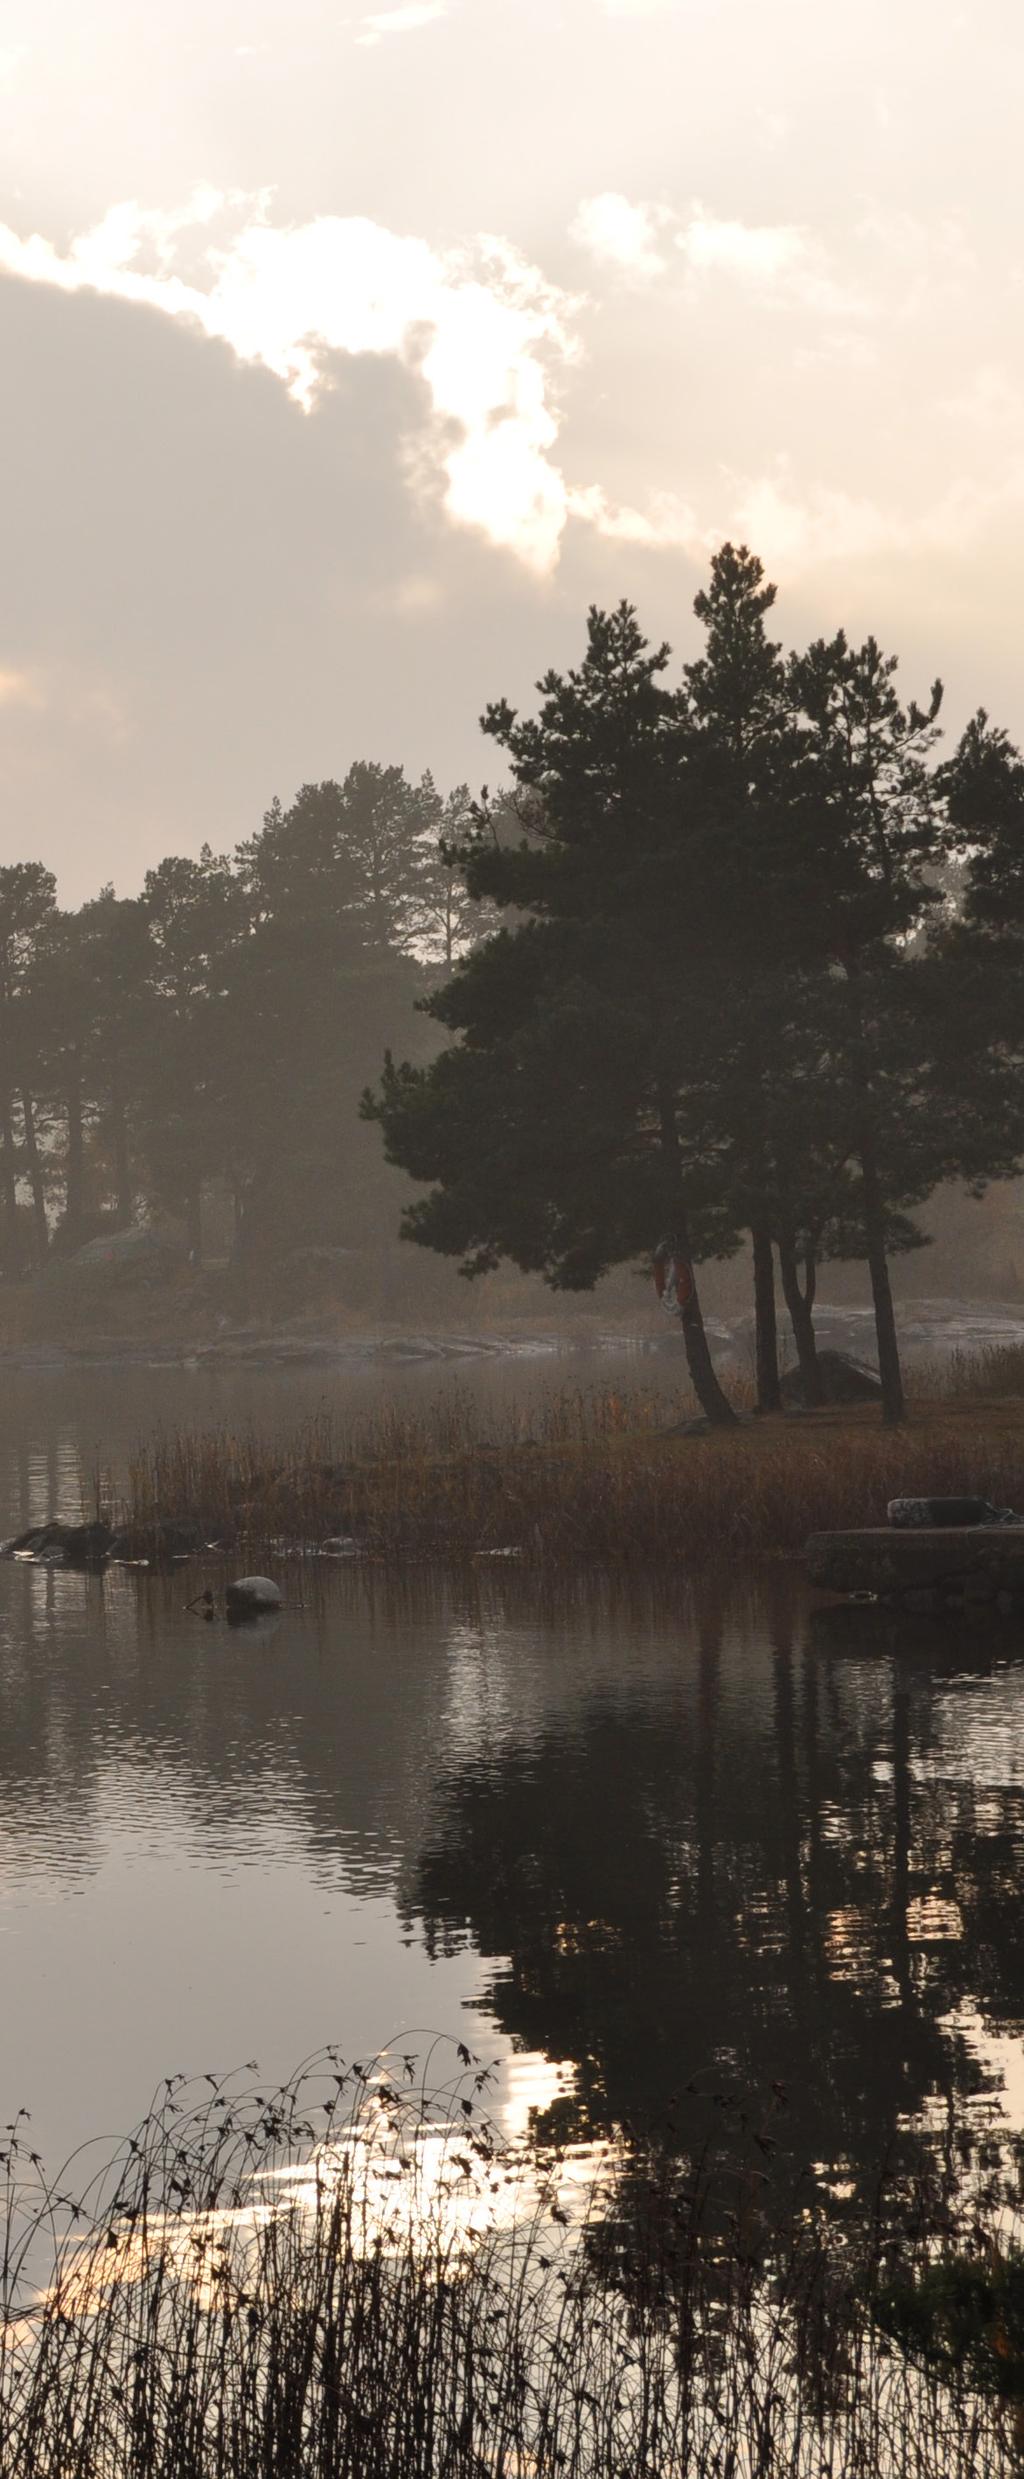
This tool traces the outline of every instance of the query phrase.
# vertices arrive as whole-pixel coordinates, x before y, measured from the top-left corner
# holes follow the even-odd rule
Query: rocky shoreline
[[[238,1327],[205,1338],[103,1335],[78,1338],[27,1340],[0,1348],[0,1369],[33,1373],[118,1366],[201,1370],[335,1368],[339,1371],[421,1365],[447,1367],[473,1361],[554,1361],[580,1355],[644,1357],[679,1354],[678,1334],[664,1322],[629,1332],[604,1328],[513,1333],[441,1332],[339,1334],[325,1331]],[[1018,1301],[967,1302],[926,1297],[897,1304],[901,1341],[907,1356],[947,1359],[953,1354],[1024,1347],[1024,1311]],[[869,1365],[874,1361],[872,1312],[869,1308],[821,1302],[815,1314],[820,1349],[840,1350]],[[705,1319],[715,1349],[737,1364],[750,1357],[751,1321],[746,1316],[730,1321],[712,1314]]]
[[[109,1565],[166,1568],[197,1557],[231,1553],[245,1536],[241,1528],[205,1526],[200,1519],[184,1517],[164,1520],[150,1527],[114,1527],[102,1517],[81,1525],[53,1519],[0,1543],[0,1561],[57,1566],[100,1573]],[[367,1555],[364,1544],[351,1535],[332,1534],[317,1542],[280,1542],[269,1544],[278,1555],[350,1560]]]

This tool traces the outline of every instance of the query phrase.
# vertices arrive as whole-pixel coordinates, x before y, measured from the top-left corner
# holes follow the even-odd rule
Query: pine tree
[[[734,1249],[738,1237],[721,1184],[723,1140],[708,1101],[709,1024],[713,1021],[721,888],[711,866],[718,814],[681,695],[662,684],[669,650],[646,644],[630,605],[609,614],[591,610],[585,658],[577,671],[543,678],[539,716],[521,721],[505,702],[488,708],[483,728],[506,751],[533,824],[513,846],[489,836],[484,815],[463,858],[470,892],[516,919],[475,949],[427,1004],[427,1014],[457,1039],[426,1068],[390,1063],[363,1109],[383,1127],[388,1158],[434,1188],[404,1216],[405,1236],[463,1259],[463,1271],[479,1273],[506,1256],[562,1289],[586,1289],[610,1266],[647,1254],[661,1237],[683,1263]],[[734,1418],[715,1376],[694,1283],[681,1316],[688,1363],[702,1409],[717,1424]]]
[[[895,976],[912,969],[903,952],[926,918],[934,896],[933,873],[944,851],[944,811],[936,773],[930,765],[943,689],[936,682],[926,706],[902,705],[894,685],[896,659],[883,656],[874,638],[854,649],[842,632],[789,662],[790,694],[804,725],[803,754],[788,814],[789,851],[780,853],[781,876],[792,871],[790,912],[795,950],[807,967],[838,983],[842,1022],[841,1050],[830,1054],[848,1107],[859,1182],[859,1214],[872,1289],[885,1418],[898,1422],[904,1415],[904,1395],[888,1262],[886,1182],[881,1131],[893,1091],[913,1080],[915,1033],[907,993],[917,986]],[[910,1045],[906,1054],[891,1050],[893,1039]]]
[[[749,868],[766,821],[782,794],[793,737],[785,666],[780,647],[768,638],[765,621],[776,600],[776,586],[766,581],[761,562],[746,548],[725,544],[712,560],[710,586],[697,594],[693,609],[707,630],[704,655],[684,668],[684,682],[691,723],[699,738],[705,783],[717,785],[725,834],[739,830],[738,851]],[[743,1212],[749,1217],[754,1283],[757,1402],[760,1412],[777,1411],[781,1404],[773,1247],[772,1181],[765,1087],[767,1064],[763,1048],[747,1046],[742,1093],[733,1085],[745,1141],[742,1146]],[[724,1008],[725,1017],[746,1018],[745,985],[751,957],[722,921],[721,960],[724,999],[729,980],[739,966],[740,978]],[[770,934],[758,960],[760,978],[773,944]]]

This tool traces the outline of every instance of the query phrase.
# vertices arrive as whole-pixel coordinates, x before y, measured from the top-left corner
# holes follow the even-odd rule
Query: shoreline
[[[224,1324],[219,1331],[168,1329],[161,1321],[124,1331],[115,1324],[67,1330],[5,1331],[0,1314],[0,1369],[31,1374],[109,1366],[260,1370],[323,1368],[326,1372],[371,1367],[435,1366],[447,1370],[465,1363],[530,1363],[613,1358],[678,1365],[681,1390],[686,1384],[683,1354],[676,1326],[639,1311],[632,1323],[586,1317],[499,1322],[489,1327],[420,1327],[382,1322],[366,1326],[296,1320]],[[913,1392],[916,1365],[950,1363],[958,1356],[1024,1348],[1024,1309],[1019,1301],[1001,1298],[963,1300],[936,1294],[897,1301],[901,1344]],[[876,1366],[872,1310],[865,1305],[822,1300],[815,1311],[819,1350],[840,1349],[872,1371]],[[735,1388],[750,1360],[752,1332],[750,1315],[729,1317],[708,1311],[706,1329],[727,1383]]]

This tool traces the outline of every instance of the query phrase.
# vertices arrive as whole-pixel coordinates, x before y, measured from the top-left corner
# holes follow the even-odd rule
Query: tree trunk
[[[45,1262],[49,1246],[49,1230],[46,1207],[45,1181],[35,1122],[33,1100],[30,1090],[22,1087],[21,1100],[27,1170],[31,1189],[35,1229],[37,1262],[41,1264]]]
[[[863,1006],[857,969],[847,961],[845,971],[853,1002],[855,1035],[854,1068],[860,1095],[860,1124],[857,1149],[861,1172],[866,1255],[872,1287],[884,1422],[895,1425],[905,1419],[905,1402],[886,1248],[885,1205],[877,1159],[872,1118],[870,1077],[865,1054]]]
[[[687,1307],[680,1312],[688,1370],[693,1388],[702,1411],[712,1426],[727,1427],[737,1425],[736,1413],[723,1392],[715,1373],[695,1284],[693,1296]]]
[[[80,1243],[84,1214],[84,1138],[81,1081],[73,1071],[69,1077],[65,1103],[67,1138],[65,1190],[65,1226],[67,1237],[73,1247]]]
[[[813,1251],[808,1248],[804,1260],[804,1287],[801,1286],[795,1237],[786,1231],[779,1239],[779,1261],[783,1291],[793,1333],[804,1403],[811,1407],[820,1405],[825,1398],[818,1361],[813,1315],[816,1284],[816,1263]]]
[[[690,1298],[679,1311],[690,1380],[701,1409],[711,1426],[724,1427],[736,1425],[736,1415],[718,1381],[712,1361],[699,1300],[686,1221],[679,1202],[682,1168],[674,1096],[666,1086],[659,1093],[660,1147],[667,1174],[666,1186],[675,1206],[672,1223],[672,1247],[678,1259],[690,1267],[692,1282]]]
[[[17,1218],[17,1191],[15,1150],[11,1096],[6,1086],[0,1098],[0,1143],[2,1150],[0,1157],[0,1191],[3,1208],[3,1256],[5,1272],[10,1279],[18,1280],[22,1271],[20,1237]]]
[[[866,1249],[873,1297],[884,1422],[898,1425],[905,1417],[905,1404],[898,1341],[886,1250],[884,1209],[873,1144],[868,1131],[863,1130],[859,1150],[861,1170]]]
[[[781,1407],[773,1248],[770,1230],[761,1223],[751,1227],[754,1278],[757,1409],[760,1413],[777,1412]]]

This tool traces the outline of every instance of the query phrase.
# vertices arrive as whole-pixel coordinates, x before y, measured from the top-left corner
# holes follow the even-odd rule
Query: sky
[[[1016,604],[1024,541],[1024,219],[1021,214],[1024,27],[1017,0],[862,0],[855,11],[817,0],[410,0],[370,9],[296,0],[0,0],[0,454],[0,754],[2,859],[44,858],[71,903],[111,881],[127,894],[165,851],[226,850],[254,830],[271,799],[368,757],[479,788],[496,764],[477,719],[491,697],[529,705],[538,675],[581,652],[588,604],[630,599],[680,663],[697,649],[693,596],[721,540],[746,540],[779,584],[778,636],[793,644],[843,626],[898,653],[908,695],[944,678],[950,732],[980,703],[1024,738]]]

